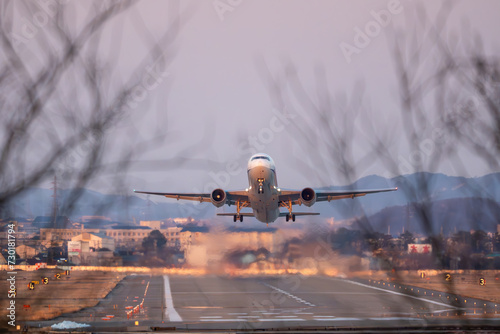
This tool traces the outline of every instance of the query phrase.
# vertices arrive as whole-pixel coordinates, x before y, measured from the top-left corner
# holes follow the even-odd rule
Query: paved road
[[[471,300],[466,305],[454,304],[453,299],[424,290],[412,291],[410,287],[398,286],[388,286],[380,282],[356,281],[327,277],[316,277],[294,276],[238,278],[211,276],[161,276],[131,275],[126,278],[103,300],[95,307],[64,316],[49,322],[44,322],[43,326],[66,320],[90,324],[97,328],[104,326],[122,327],[133,326],[136,321],[143,326],[202,328],[253,328],[291,326],[346,326],[350,327],[369,326],[424,326],[432,319],[441,319],[453,322],[458,314],[481,315],[486,311],[493,322],[500,320],[494,305],[488,304],[487,309]],[[141,304],[144,297],[143,307],[127,318],[126,312],[131,308]]]

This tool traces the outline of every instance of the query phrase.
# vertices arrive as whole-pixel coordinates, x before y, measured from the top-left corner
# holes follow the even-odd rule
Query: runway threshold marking
[[[378,290],[396,295],[398,295],[406,297],[411,298],[425,302],[434,304],[447,307],[451,307],[457,309],[459,308],[451,305],[438,302],[419,297],[413,296],[406,294],[393,291],[380,288],[353,281],[347,280],[342,280],[343,282],[347,282],[353,284],[369,288]],[[339,279],[331,278],[334,280],[338,280]]]
[[[170,286],[169,277],[166,275],[163,276],[164,280],[164,288],[165,300],[166,310],[165,312],[171,322],[172,321],[181,322],[182,320],[181,316],[178,314],[174,307],[171,289]]]

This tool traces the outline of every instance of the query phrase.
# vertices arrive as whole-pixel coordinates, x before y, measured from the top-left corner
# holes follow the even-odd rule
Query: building
[[[92,229],[85,228],[77,229],[64,229],[42,228],[40,231],[40,242],[47,245],[59,244],[65,241],[71,241],[80,234],[87,233],[106,236],[114,240],[116,247],[124,247],[129,248],[134,247],[138,248],[142,246],[143,240],[155,229],[148,226],[118,226],[105,229],[100,229],[96,228]],[[165,237],[167,242],[166,247],[177,247],[182,250],[186,249],[188,245],[192,243],[194,235],[200,233],[188,231],[183,232],[183,228],[179,227],[170,227],[162,229],[158,229]],[[158,227],[158,223],[152,223],[151,226]]]
[[[24,218],[18,217],[13,217],[15,218],[10,218],[0,224],[0,239],[8,240],[8,231],[12,223],[14,228],[16,239],[28,239],[36,236],[40,229],[35,226],[33,226],[32,222]],[[1,243],[4,244],[4,242]]]
[[[35,226],[41,228],[66,228],[71,226],[71,223],[68,217],[64,216],[55,216],[57,217],[49,216],[37,216],[33,221],[33,226]]]
[[[83,264],[93,266],[119,266],[123,265],[122,258],[114,256],[113,252],[109,251],[98,251],[94,252],[90,252],[85,254],[83,258]]]
[[[103,248],[109,249],[111,251],[115,251],[115,241],[113,238],[109,237],[102,233],[95,233],[97,234],[85,232],[76,236],[71,239],[71,244],[74,245],[80,241],[80,252],[90,252],[90,248],[96,250]]]
[[[108,237],[102,233],[95,234],[93,233],[84,232],[73,238],[68,243],[68,256],[71,263],[78,264],[98,266],[121,265],[121,260],[117,257],[115,257],[113,253],[115,249],[115,242],[113,238]]]
[[[431,254],[432,252],[432,245],[430,244],[408,244],[408,253],[411,254]]]
[[[167,222],[180,225],[190,224],[194,222],[194,220],[190,217],[185,218],[181,218],[177,217],[179,218],[169,218],[168,217]]]
[[[149,227],[154,230],[159,230],[161,229],[162,221],[156,220],[154,221],[140,221],[140,226],[145,226]]]
[[[22,260],[23,259],[29,259],[35,257],[38,253],[36,249],[36,248],[25,245],[21,245],[17,247],[16,248],[16,252]]]
[[[182,228],[178,227],[171,227],[164,229],[160,230],[160,231],[165,237],[167,242],[166,245],[168,247],[176,247],[181,248],[183,241],[182,243],[183,239],[184,241],[186,236],[181,234],[181,232]]]
[[[143,238],[147,237],[152,230],[149,226],[120,226],[118,227],[112,227],[111,229],[101,230],[105,235],[115,240],[117,246],[132,246],[136,247],[142,245]]]
[[[112,220],[111,218],[104,216],[82,216],[80,219],[81,222],[88,222],[96,220],[106,221],[111,222]]]
[[[149,235],[154,229],[148,226],[137,226],[125,227],[120,227],[104,230],[100,230],[108,236],[116,240],[116,246],[128,246],[141,247],[144,238],[148,237]],[[181,233],[182,228],[178,227],[171,227],[164,229],[158,229],[165,237],[167,242],[166,247],[182,247],[184,241],[186,241],[186,236]]]
[[[40,228],[40,241],[70,241],[74,237],[80,234],[85,232],[90,233],[99,233],[101,229],[78,229],[66,228],[62,229],[52,228]]]

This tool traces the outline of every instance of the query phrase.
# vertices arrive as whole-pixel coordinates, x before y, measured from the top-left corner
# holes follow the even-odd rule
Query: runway
[[[96,328],[107,327],[131,327],[135,325],[161,328],[171,326],[178,328],[232,328],[236,329],[293,326],[329,326],[352,327],[381,326],[424,326],[431,321],[456,321],[458,315],[487,314],[491,320],[500,321],[493,305],[471,300],[465,306],[446,295],[420,289],[387,284],[383,282],[352,280],[331,277],[290,275],[286,276],[237,278],[214,276],[165,276],[131,275],[121,281],[110,294],[95,307],[62,316],[52,321],[43,322],[44,326],[67,320],[89,324]]]
[[[183,321],[216,322],[247,321],[261,322],[278,321],[311,321],[332,322],[393,317],[416,318],[423,314],[436,314],[441,312],[452,311],[456,308],[443,303],[416,299],[402,294],[400,295],[351,281],[326,277],[286,276],[280,277],[246,278],[195,277],[186,280],[178,277],[171,278],[172,295],[175,308]]]

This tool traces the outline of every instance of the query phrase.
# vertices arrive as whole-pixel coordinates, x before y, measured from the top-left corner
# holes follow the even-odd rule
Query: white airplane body
[[[249,187],[241,191],[226,191],[217,188],[210,193],[166,193],[137,191],[133,191],[139,193],[166,196],[164,197],[203,202],[210,202],[217,207],[221,207],[226,204],[236,206],[236,213],[218,213],[219,216],[233,216],[234,220],[242,222],[244,216],[254,217],[261,222],[268,224],[273,222],[279,217],[285,216],[287,221],[295,221],[295,216],[314,215],[319,215],[319,213],[307,212],[293,212],[292,207],[297,204],[310,207],[316,202],[358,197],[371,193],[394,191],[398,188],[363,190],[354,190],[316,191],[311,188],[305,188],[301,190],[283,190],[278,188],[275,165],[271,157],[266,154],[260,153],[252,156],[248,163],[247,170]],[[253,213],[241,212],[241,208],[252,207]],[[281,207],[287,208],[288,213],[279,211]]]

